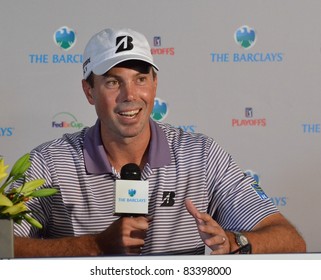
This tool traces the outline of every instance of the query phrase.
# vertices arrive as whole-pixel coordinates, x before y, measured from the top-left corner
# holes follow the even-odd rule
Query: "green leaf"
[[[36,179],[29,182],[27,182],[23,185],[16,189],[16,192],[20,192],[24,194],[26,195],[24,196],[29,196],[34,190],[41,186],[45,183],[45,180],[43,179]]]
[[[26,170],[30,167],[31,164],[29,160],[30,156],[30,154],[28,153],[19,158],[13,166],[10,173],[9,177],[19,177],[24,174]]]
[[[45,197],[50,196],[56,194],[58,190],[53,188],[49,188],[47,189],[43,189],[37,190],[31,193],[30,196],[33,197]]]
[[[26,214],[24,215],[23,216],[28,223],[33,226],[37,228],[42,229],[42,225],[35,219]]]
[[[9,206],[9,207],[13,205],[12,201],[4,195],[0,193],[0,206]]]
[[[22,212],[24,212],[28,210],[25,204],[23,203],[25,202],[21,202],[17,204],[9,207],[2,211],[3,214],[7,214],[12,215],[10,216],[16,215]]]

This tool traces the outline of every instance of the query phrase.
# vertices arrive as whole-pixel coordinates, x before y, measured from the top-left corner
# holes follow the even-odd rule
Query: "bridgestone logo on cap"
[[[90,58],[88,58],[83,64],[83,73],[85,74],[87,71],[87,66],[86,68],[87,64],[91,63],[90,62]]]
[[[134,47],[133,43],[132,45],[133,38],[130,36],[120,36],[116,38],[116,45],[117,49],[115,53],[117,53],[125,51],[132,50]]]

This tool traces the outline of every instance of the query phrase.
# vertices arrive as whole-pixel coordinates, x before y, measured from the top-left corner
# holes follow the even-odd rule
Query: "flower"
[[[8,165],[4,165],[4,161],[3,158],[0,158],[0,183],[6,176],[7,178],[8,173],[7,175],[6,170],[9,166]]]
[[[28,209],[25,203],[35,197],[45,197],[53,195],[57,193],[57,189],[51,188],[37,189],[45,183],[45,179],[38,179],[27,182],[25,173],[31,164],[30,160],[30,154],[28,153],[18,159],[12,168],[8,176],[6,171],[9,166],[4,164],[4,159],[0,155],[0,184],[6,177],[5,181],[0,188],[0,219],[12,219],[16,223],[21,224],[22,220],[24,220],[33,226],[41,229],[42,225],[35,219],[28,215],[33,212]],[[9,188],[10,185],[21,178],[23,184],[19,187],[13,188]]]

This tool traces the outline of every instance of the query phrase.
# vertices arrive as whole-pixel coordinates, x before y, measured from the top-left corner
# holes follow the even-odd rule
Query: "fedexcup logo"
[[[165,119],[168,113],[168,107],[165,101],[164,101],[159,98],[155,98],[153,112],[152,110],[151,117],[152,119],[156,121],[161,121]]]
[[[52,128],[71,128],[80,129],[84,127],[84,124],[79,122],[76,118],[75,116],[70,113],[66,112],[59,112],[53,116],[52,124]]]
[[[75,44],[76,40],[76,36],[75,31],[71,29],[66,26],[64,26],[60,28],[54,33],[54,41],[56,44],[56,45],[65,50],[68,50],[72,48]]]
[[[247,49],[248,49],[254,46],[256,42],[256,34],[255,30],[245,25],[239,28],[238,28],[234,34],[234,38],[236,43],[240,45],[242,48]]]

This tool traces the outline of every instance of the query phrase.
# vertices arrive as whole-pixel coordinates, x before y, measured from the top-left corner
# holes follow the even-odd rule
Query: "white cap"
[[[121,29],[117,30],[111,29],[105,29],[93,36],[86,45],[83,57],[83,76],[85,80],[92,72],[97,75],[101,75],[105,73],[113,67],[122,62],[129,60],[137,60],[144,61],[152,65],[158,71],[158,67],[154,64],[150,47],[147,40],[144,35],[130,29]]]

